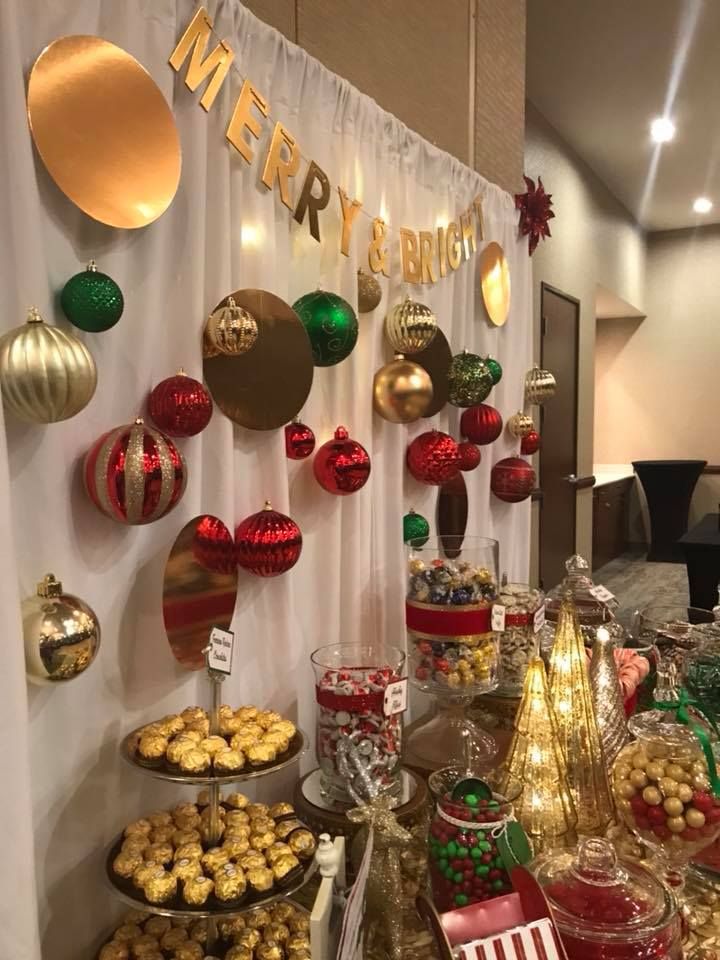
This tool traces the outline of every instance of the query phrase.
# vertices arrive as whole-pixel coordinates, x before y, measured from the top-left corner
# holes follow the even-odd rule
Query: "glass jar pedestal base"
[[[498,749],[495,738],[467,715],[467,708],[473,703],[473,697],[468,695],[437,696],[429,711],[405,729],[404,764],[425,774],[449,766],[455,766],[480,774],[493,768]]]

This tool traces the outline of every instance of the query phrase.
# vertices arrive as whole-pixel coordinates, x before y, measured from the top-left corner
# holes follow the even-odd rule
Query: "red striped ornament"
[[[91,448],[86,456],[83,470],[86,489],[90,498],[99,510],[117,522],[132,525],[146,524],[161,518],[171,511],[181,499],[186,486],[187,470],[184,459],[171,440],[159,431],[146,426],[140,417],[134,423],[121,426],[103,435]]]

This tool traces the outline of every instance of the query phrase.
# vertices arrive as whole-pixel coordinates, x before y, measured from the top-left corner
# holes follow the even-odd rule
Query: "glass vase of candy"
[[[360,755],[373,760],[375,775],[381,778],[383,792],[396,797],[401,790],[402,704],[390,702],[388,687],[402,679],[406,657],[404,652],[398,648],[380,643],[342,643],[320,647],[310,655],[315,674],[317,711],[316,732],[316,751],[321,773],[320,788],[325,800],[355,805],[347,790],[347,780],[339,768],[338,744],[349,737],[355,744]]]
[[[658,867],[667,882],[678,894],[683,888],[688,862],[720,836],[720,801],[716,769],[708,730],[700,720],[695,721],[678,702],[678,713],[690,723],[678,722],[671,711],[653,710],[634,716],[628,724],[633,741],[622,748],[613,764],[611,780],[618,813],[625,825],[654,853]]]
[[[480,537],[445,536],[408,542],[406,558],[406,618],[410,682],[418,689],[435,697],[430,713],[408,727],[406,742],[406,763],[429,772],[453,764],[478,773],[489,768],[497,752],[494,737],[469,718],[466,711],[475,697],[496,689],[499,676],[499,635],[492,630],[492,607],[498,596],[498,541]]]

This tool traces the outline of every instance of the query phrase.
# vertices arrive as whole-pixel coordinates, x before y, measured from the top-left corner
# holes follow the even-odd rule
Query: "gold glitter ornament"
[[[507,420],[507,428],[510,434],[519,439],[526,437],[535,429],[532,418],[523,412],[519,411]]]
[[[432,310],[424,304],[414,301],[408,296],[404,301],[393,307],[387,315],[385,322],[385,333],[388,340],[395,351],[403,354],[420,352],[427,348],[433,340],[437,331],[437,320]]]
[[[540,369],[537,364],[526,374],[525,385],[525,402],[534,405],[539,405],[555,396],[557,385],[555,378],[549,371]]]
[[[382,298],[382,289],[378,280],[361,269],[359,269],[357,275],[358,291],[358,309],[360,313],[370,313],[378,306]]]
[[[225,304],[213,312],[206,322],[203,341],[203,356],[207,358],[220,355],[237,356],[247,353],[254,346],[258,336],[258,322],[249,311],[237,305],[234,299],[231,295]]]

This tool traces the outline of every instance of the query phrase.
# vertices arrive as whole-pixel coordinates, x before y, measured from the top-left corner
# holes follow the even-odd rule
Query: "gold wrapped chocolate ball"
[[[127,837],[137,834],[148,837],[152,831],[152,826],[147,819],[140,819],[129,824],[124,831],[124,836]]]
[[[226,837],[222,845],[222,849],[226,851],[230,859],[238,859],[248,852],[249,848],[249,842],[247,838],[243,837]]]
[[[173,808],[172,813],[173,818],[176,822],[178,817],[186,817],[200,814],[196,804],[189,802],[184,802],[177,805]]]
[[[266,866],[266,859],[263,853],[256,851],[250,851],[239,858],[239,865],[246,871],[253,869],[261,868]]]
[[[253,833],[250,837],[250,847],[255,850],[260,851],[264,851],[274,844],[276,839],[274,832],[271,829],[260,833]]]
[[[242,870],[238,869],[231,872],[227,871],[222,871],[215,875],[215,894],[218,900],[225,903],[236,901],[240,899],[244,894],[247,886],[245,876]]]
[[[164,865],[171,863],[173,859],[173,846],[169,843],[151,843],[144,852],[144,858],[148,861],[154,861]]]
[[[172,765],[178,765],[182,756],[185,752],[196,748],[197,744],[195,740],[188,736],[182,735],[173,740],[167,747],[166,756],[167,762]]]
[[[173,821],[172,815],[166,811],[155,811],[150,814],[146,818],[153,828],[154,829],[167,826],[172,825]]]
[[[228,863],[230,858],[228,852],[220,847],[212,847],[201,858],[202,866],[206,873],[213,875],[217,873],[224,865]]]
[[[187,882],[183,886],[182,893],[184,901],[188,904],[194,906],[203,906],[214,889],[213,881],[204,876],[200,876]]]
[[[175,950],[179,945],[188,940],[189,936],[186,929],[179,927],[171,927],[171,929],[165,932],[161,939],[160,944],[163,951],[171,952]]]
[[[179,761],[179,766],[182,772],[192,774],[204,774],[209,770],[211,762],[209,754],[203,749],[197,747],[183,753]]]
[[[303,933],[309,936],[310,924],[309,918],[306,914],[298,913],[294,918],[289,921],[290,930],[296,933]]]
[[[200,943],[191,940],[179,945],[175,950],[173,960],[203,960],[205,954],[203,948]]]
[[[309,936],[306,932],[300,933],[297,932],[290,935],[285,944],[286,950],[291,951],[310,950],[310,941]]]
[[[257,929],[249,928],[235,935],[235,944],[239,946],[244,946],[253,951],[257,945],[261,942],[261,935]]]
[[[146,861],[139,866],[132,875],[132,879],[135,886],[143,888],[146,882],[160,869],[162,865],[154,861]]]
[[[274,862],[282,856],[293,855],[293,852],[291,848],[288,844],[281,842],[275,842],[272,846],[265,851],[265,856],[269,865],[272,866]]]
[[[166,737],[159,733],[146,733],[141,736],[138,746],[137,751],[138,760],[142,765],[155,767],[161,764],[165,757],[166,751],[168,747],[168,741]]]
[[[154,827],[151,836],[152,843],[166,843],[170,842],[175,832],[175,827],[173,823],[172,825]]]
[[[207,943],[208,929],[206,920],[199,920],[194,922],[188,927],[189,931],[190,939],[202,945]],[[188,924],[191,922],[186,919],[188,918],[175,918],[174,922],[177,923],[179,919],[184,923]]]
[[[125,879],[130,879],[134,873],[143,863],[143,859],[140,853],[122,852],[117,855],[113,861],[113,872],[117,875]]]
[[[246,925],[248,929],[257,930],[261,930],[270,923],[272,922],[272,915],[268,908],[262,907],[254,910],[246,916]]]
[[[228,826],[233,826],[238,825],[247,826],[250,821],[249,815],[243,810],[231,809],[226,814],[225,821]]]
[[[198,861],[184,858],[175,862],[171,868],[171,872],[179,881],[184,882],[191,880],[203,875],[202,867]]]
[[[112,941],[102,947],[99,953],[98,960],[129,960],[130,954],[129,948],[126,942]]]
[[[295,916],[298,911],[296,909],[292,904],[285,901],[281,901],[274,904],[271,909],[272,920],[276,922],[286,923]]]
[[[263,817],[269,817],[269,806],[264,803],[258,803],[247,803],[246,811],[251,820]]]
[[[276,750],[278,754],[285,753],[289,748],[289,738],[284,734],[279,731],[267,731],[259,742],[272,745]]]
[[[124,853],[137,854],[142,854],[144,851],[151,843],[150,839],[144,835],[138,834],[134,834],[124,839],[121,846],[121,851]]]
[[[294,723],[288,720],[280,720],[275,722],[269,727],[268,732],[280,732],[286,735],[291,740],[295,736],[297,729]]]
[[[287,841],[292,851],[301,859],[306,860],[310,859],[314,856],[317,846],[315,838],[309,830],[305,829],[296,829],[289,837]]]
[[[296,830],[303,827],[302,823],[297,819],[293,818],[293,819],[284,820],[276,824],[275,831],[276,837],[281,840],[285,841],[289,836],[292,833]]]
[[[130,923],[126,923],[118,927],[115,932],[113,938],[117,942],[129,942],[136,939],[141,936],[143,932],[139,925]]]
[[[258,945],[255,950],[255,956],[256,960],[284,960],[284,953],[281,945],[274,941],[267,941]]]
[[[184,859],[195,860],[200,860],[203,856],[204,852],[202,846],[199,842],[193,841],[184,844],[176,848],[174,852],[174,860],[176,861]]]
[[[219,752],[229,749],[226,740],[222,737],[218,735],[214,735],[204,739],[200,744],[200,749],[202,749],[212,758]]]
[[[293,873],[301,866],[298,857],[293,854],[280,856],[272,865],[272,869],[273,875],[276,881],[281,884],[290,878]]]
[[[233,774],[243,769],[245,762],[243,754],[237,750],[229,749],[217,752],[213,759],[213,767],[216,774],[222,776]]]
[[[254,960],[254,950],[244,945],[234,944],[225,955],[225,960]]]
[[[130,952],[133,960],[147,960],[148,957],[153,958],[158,955],[161,955],[159,942],[157,938],[148,934],[144,934],[130,942]]]
[[[258,867],[247,871],[246,876],[248,885],[256,892],[267,892],[273,887],[274,881],[273,871],[265,867]]]
[[[153,936],[160,938],[169,930],[173,927],[172,926],[170,919],[162,916],[152,916],[144,923],[144,932]]]
[[[276,759],[278,753],[277,749],[272,743],[260,742],[251,746],[245,751],[248,761],[251,766],[258,766],[272,762]]]
[[[161,904],[166,903],[176,895],[177,891],[177,879],[170,873],[161,867],[155,874],[146,881],[142,888],[145,897],[150,903],[157,904]]]
[[[272,920],[263,930],[263,939],[266,941],[273,941],[282,944],[289,939],[291,934],[289,928],[286,924]]]

